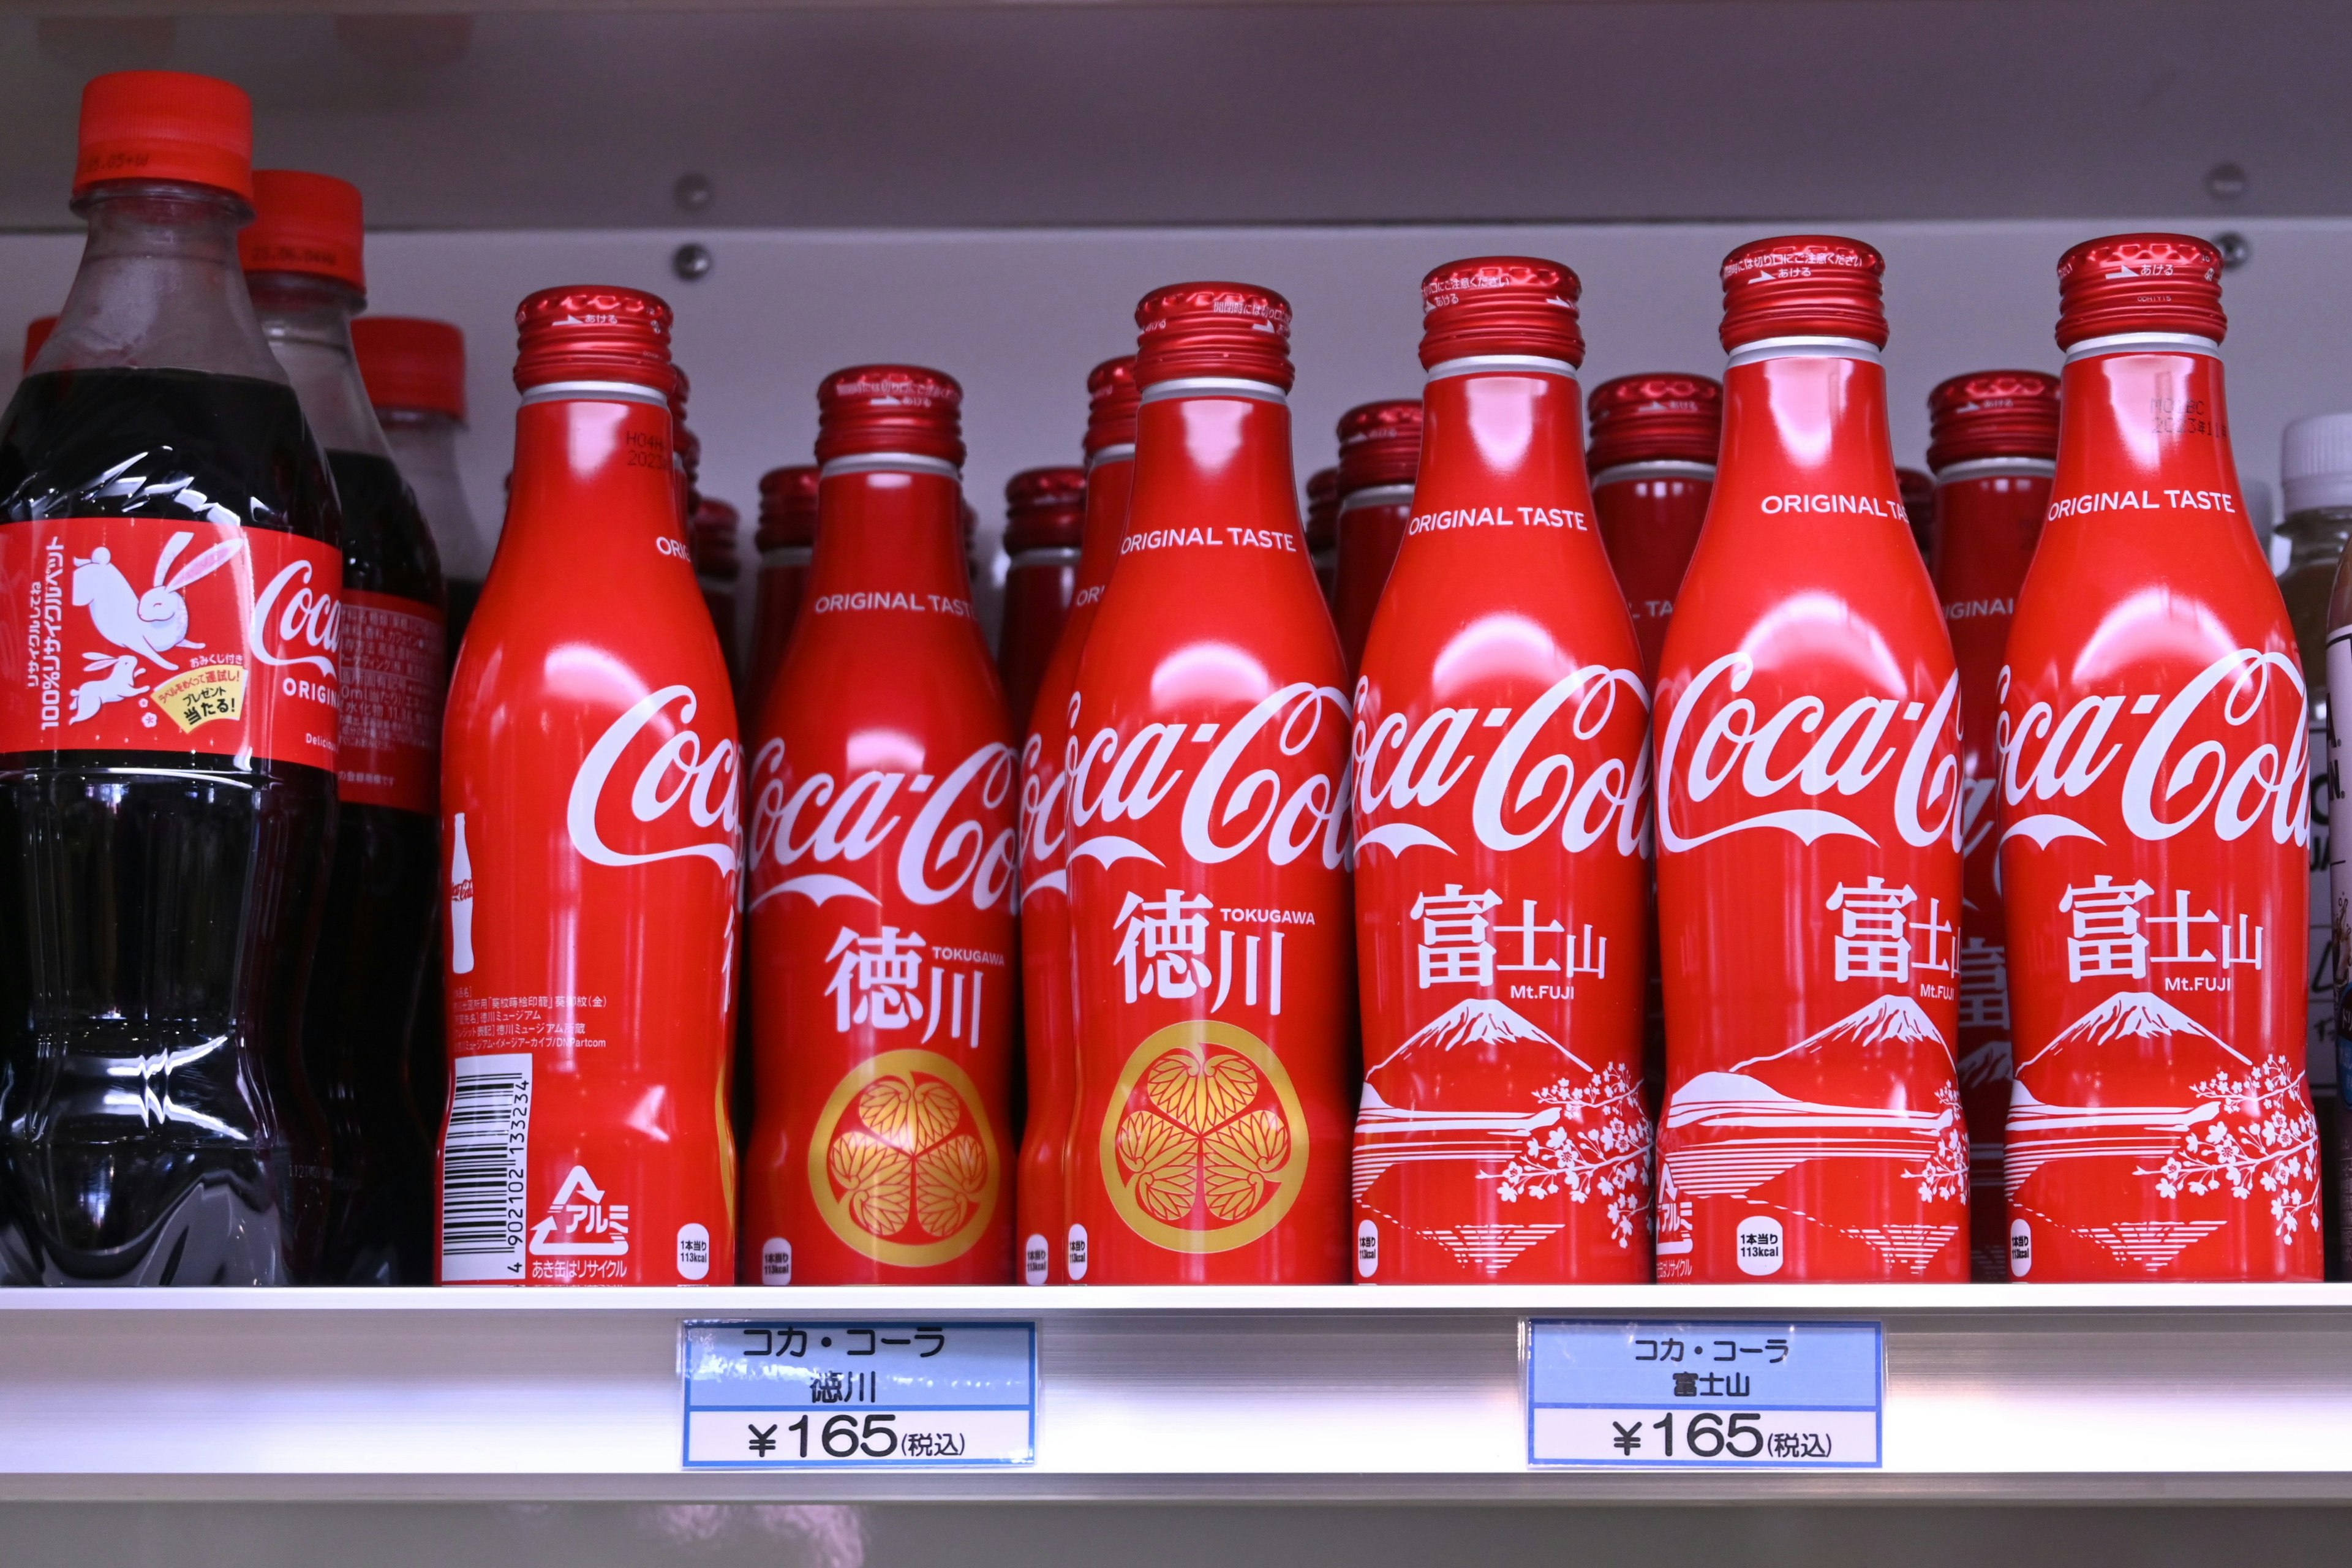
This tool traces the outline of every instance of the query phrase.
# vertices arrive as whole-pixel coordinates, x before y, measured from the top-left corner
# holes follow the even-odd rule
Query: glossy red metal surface
[[[1350,671],[1356,669],[1406,527],[1421,450],[1423,415],[1418,400],[1394,400],[1360,405],[1341,416],[1338,429],[1340,457],[1337,479],[1336,567],[1332,599],[1334,616]]]
[[[1003,543],[1008,555],[997,662],[1016,732],[1025,732],[1045,668],[1059,640],[1076,589],[1084,520],[1086,474],[1083,468],[1061,467],[1024,470],[1007,483],[1008,519]]]
[[[1314,574],[1328,607],[1335,602],[1337,593],[1339,471],[1336,466],[1313,472],[1305,488],[1304,533]]]
[[[803,599],[816,530],[818,469],[811,464],[773,468],[761,478],[760,521],[754,542],[759,553],[754,607],[753,651],[747,677],[751,713],[763,712],[768,690],[782,660]]]
[[[1641,643],[1645,673],[1654,676],[1677,594],[1705,518],[1721,436],[1722,387],[1710,378],[1677,374],[1652,374],[1617,378],[1594,389],[1587,407],[1591,434],[1587,463],[1601,535]]]

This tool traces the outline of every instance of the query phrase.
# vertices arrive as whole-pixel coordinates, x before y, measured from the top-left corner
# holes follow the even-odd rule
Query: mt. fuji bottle
[[[1685,573],[1697,542],[1715,479],[1722,421],[1722,388],[1711,379],[1694,375],[1656,374],[1616,378],[1593,389],[1587,405],[1591,432],[1587,465],[1600,528],[1643,649],[1645,670],[1654,673]]]

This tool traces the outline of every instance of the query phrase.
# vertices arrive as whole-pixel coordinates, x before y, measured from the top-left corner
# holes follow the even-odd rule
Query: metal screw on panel
[[[715,190],[710,179],[702,174],[691,172],[679,176],[673,188],[673,200],[682,212],[698,213],[707,208],[714,199]]]
[[[2245,195],[2249,184],[2248,175],[2242,167],[2233,163],[2222,163],[2210,169],[2206,177],[2206,186],[2211,197],[2222,201],[2234,201]]]
[[[2241,233],[2231,231],[2215,236],[2213,242],[2220,254],[2225,270],[2233,270],[2243,266],[2251,259],[2252,248],[2250,240]]]
[[[677,247],[671,259],[672,270],[678,279],[689,282],[698,281],[708,276],[715,267],[715,259],[709,249],[701,244],[690,242]]]

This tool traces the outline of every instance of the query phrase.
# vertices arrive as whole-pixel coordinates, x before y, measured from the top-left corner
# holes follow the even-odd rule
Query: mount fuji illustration
[[[2159,1164],[2179,1147],[2182,1136],[2221,1114],[2218,1102],[2196,1102],[2187,1087],[2252,1062],[2219,1037],[2151,992],[2124,992],[2108,996],[2021,1064],[2010,1103],[2004,1181],[2012,1196],[2033,1173],[2056,1161],[2130,1158],[2137,1164]],[[2030,1090],[2023,1076],[2043,1063],[2039,1078],[2046,1100]],[[2076,1098],[2095,1103],[2059,1103],[2062,1085]]]
[[[1460,1046],[1517,1043],[1551,1047],[1567,1062],[1589,1072],[1590,1067],[1545,1031],[1498,1000],[1480,998],[1463,1001],[1412,1035],[1389,1056],[1368,1070],[1368,1077],[1408,1058],[1448,1055]]]
[[[1465,1000],[1415,1032],[1365,1074],[1351,1170],[1358,1196],[1397,1163],[1469,1163],[1481,1170],[1498,1168],[1540,1132],[1559,1123],[1562,1111],[1536,1099],[1536,1090],[1591,1068],[1544,1030],[1496,999]],[[1474,1047],[1483,1061],[1454,1058],[1455,1050]]]
[[[1821,1030],[1780,1051],[1741,1060],[1729,1070],[1736,1073],[1775,1061],[1822,1051],[1916,1042],[1935,1042],[1949,1059],[1949,1047],[1921,1007],[1909,997],[1883,996]]]
[[[2250,1059],[2198,1022],[2151,992],[2124,992],[2113,994],[2059,1033],[2032,1057],[2018,1065],[2021,1072],[2049,1058],[2072,1055],[2087,1050],[2103,1056],[2114,1054],[2116,1047],[2146,1053],[2150,1046],[2159,1046],[2169,1056],[2175,1040],[2187,1040],[2206,1056],[2215,1047],[2242,1067],[2252,1066]]]

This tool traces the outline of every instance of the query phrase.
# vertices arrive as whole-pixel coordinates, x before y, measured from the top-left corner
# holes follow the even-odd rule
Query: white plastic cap
[[[2352,412],[2312,415],[2289,423],[2283,436],[2281,475],[2286,515],[2316,509],[2352,507]]]

